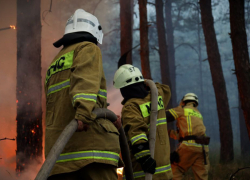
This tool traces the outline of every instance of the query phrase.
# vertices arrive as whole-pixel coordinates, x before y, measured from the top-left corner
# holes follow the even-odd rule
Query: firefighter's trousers
[[[116,170],[116,167],[112,165],[99,163],[92,163],[88,165],[75,172],[59,174],[55,175],[49,177],[48,180],[117,180],[118,178]]]
[[[208,151],[208,147],[204,148],[206,149],[206,153],[207,165],[204,165],[204,158],[203,154],[202,147],[189,146],[182,144],[181,144],[177,151],[179,153],[180,159],[180,161],[181,162],[172,164],[173,180],[181,180],[184,178],[185,172],[187,172],[191,166],[195,179],[196,180],[208,180],[208,171],[210,166],[209,164]]]

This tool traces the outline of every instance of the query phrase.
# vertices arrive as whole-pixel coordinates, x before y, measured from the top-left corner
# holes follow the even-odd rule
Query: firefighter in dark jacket
[[[117,129],[112,122],[106,119],[95,119],[96,115],[91,112],[96,108],[107,108],[107,100],[106,81],[103,69],[101,52],[96,42],[102,43],[103,34],[101,26],[95,16],[79,8],[69,19],[66,25],[65,34],[62,39],[54,43],[54,47],[64,46],[52,61],[47,71],[45,84],[46,102],[46,123],[45,146],[45,159],[55,142],[67,124],[73,119],[78,120],[78,130],[69,141],[60,155],[50,175],[49,180],[74,180],[78,179],[111,180],[117,180],[117,176],[116,169],[118,165],[120,149],[119,144],[119,134]]]
[[[180,145],[177,150],[177,158],[179,154],[179,162],[172,163],[173,176],[173,180],[179,180],[183,179],[186,171],[191,167],[194,174],[196,180],[208,180],[208,175],[209,165],[208,154],[209,148],[208,150],[209,137],[206,137],[205,134],[206,129],[203,122],[203,118],[201,114],[197,108],[198,104],[198,97],[193,93],[187,93],[183,98],[179,106],[175,108],[169,109],[166,113],[168,123],[175,120],[177,121],[176,126],[177,124],[178,131],[173,130],[169,130],[169,137],[180,141]]]
[[[171,94],[168,86],[163,84],[155,83],[158,90],[158,106],[157,127],[154,160],[150,155],[148,138],[149,134],[151,95],[144,83],[143,77],[139,69],[129,64],[125,64],[120,67],[115,74],[114,79],[114,87],[120,89],[122,95],[124,99],[122,103],[123,104],[122,115],[123,127],[130,145],[130,152],[132,163],[134,180],[145,180],[145,172],[153,174],[153,180],[165,180],[172,179],[172,174],[170,162],[170,149],[166,118],[165,109],[170,99]]]

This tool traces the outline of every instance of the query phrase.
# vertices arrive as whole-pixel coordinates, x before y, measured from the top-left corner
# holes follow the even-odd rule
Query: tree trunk
[[[246,126],[248,131],[248,136],[250,140],[250,65],[249,58],[247,41],[247,37],[245,28],[244,7],[244,0],[229,0],[230,6],[230,13],[231,35],[231,39],[233,48],[233,52],[235,67],[236,77],[237,75],[238,86],[241,104],[241,108],[242,108],[244,114]]]
[[[120,15],[121,33],[121,38],[120,43],[121,55],[125,54],[128,51],[132,49],[133,38],[132,37],[133,18],[133,0],[120,0]],[[132,52],[127,55],[126,63],[128,64],[132,64]]]
[[[244,116],[243,112],[241,108],[240,97],[239,98],[239,117],[240,131],[240,135],[241,151],[241,155],[244,159],[244,157],[249,155],[250,153],[250,141],[248,137],[247,139],[248,134],[247,129],[245,123]]]
[[[213,84],[216,98],[217,108],[219,120],[220,137],[221,143],[221,147],[220,162],[228,162],[234,159],[233,145],[233,138],[231,121],[230,117],[230,113],[227,95],[226,87],[222,69],[220,56],[215,32],[213,22],[212,10],[211,5],[211,0],[201,0],[200,3],[202,23],[205,38],[208,57],[208,61],[209,61]]]
[[[165,34],[165,30],[163,12],[163,4],[162,0],[155,0],[156,12],[157,34],[158,33],[159,52],[160,59],[161,75],[162,83],[170,86],[171,89],[172,85],[171,87],[170,75],[169,66],[168,54],[166,38]]]
[[[170,73],[171,89],[171,98],[172,106],[176,106],[178,105],[176,91],[176,76],[175,69],[176,71],[175,64],[175,57],[174,38],[174,32],[172,20],[172,12],[171,14],[172,8],[172,0],[166,0],[165,3],[165,10],[166,26],[167,44],[168,55],[169,69]]]
[[[41,33],[40,10],[40,0],[18,0],[17,3],[17,84],[16,88],[17,108],[17,115],[16,119],[17,123],[17,132],[16,169],[18,176],[22,172],[29,163],[34,160],[38,161],[41,160],[42,154],[42,117],[41,94],[42,89],[41,84]]]
[[[140,49],[141,63],[142,73],[145,79],[152,79],[151,76],[150,66],[149,59],[149,51],[148,34],[148,29],[147,12],[147,0],[139,0],[139,4],[140,20],[140,41],[141,51]]]
[[[162,83],[167,85],[170,87],[171,91],[171,93],[173,92],[172,88],[171,79],[170,68],[169,64],[168,51],[166,39],[164,22],[163,7],[163,1],[161,0],[155,0],[156,13],[157,31],[158,35],[159,51],[160,60],[161,74]],[[175,149],[175,141],[171,139],[170,138],[170,143],[171,151],[172,153]],[[172,98],[171,96],[171,100],[169,103],[167,108],[169,109],[173,107]],[[172,123],[168,123],[168,129],[174,129],[174,124]]]

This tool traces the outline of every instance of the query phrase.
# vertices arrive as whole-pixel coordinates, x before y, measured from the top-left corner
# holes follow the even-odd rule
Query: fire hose
[[[78,125],[77,121],[74,118],[65,128],[62,132],[50,151],[46,159],[36,177],[35,180],[45,180],[47,179],[49,175],[59,156],[63,150],[65,146],[74,133],[76,132]],[[126,137],[124,131],[125,130],[121,127],[119,130],[120,136],[119,135],[120,141],[120,146],[122,150],[122,156],[126,167],[125,171],[126,177],[129,177],[129,180],[133,180],[133,174],[131,160],[130,162],[129,150]],[[96,114],[96,119],[102,118],[106,118],[110,120],[111,122],[115,122],[117,120],[117,116],[111,111],[107,109],[102,108],[98,108],[93,111],[94,114]]]
[[[151,93],[151,107],[150,122],[149,143],[150,153],[152,158],[154,158],[155,147],[156,135],[156,127],[158,111],[158,91],[154,82],[150,80],[146,80],[145,83],[148,87],[149,86]],[[152,174],[148,173],[146,173],[145,178],[145,180],[152,180]]]

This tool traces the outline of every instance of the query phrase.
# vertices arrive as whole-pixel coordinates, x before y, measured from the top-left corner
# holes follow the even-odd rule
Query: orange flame
[[[12,29],[16,29],[17,28],[13,25],[10,25],[11,30]]]
[[[117,168],[117,173],[118,175],[122,175],[123,173],[123,168]]]

